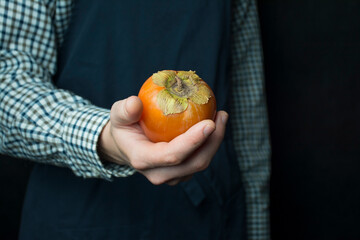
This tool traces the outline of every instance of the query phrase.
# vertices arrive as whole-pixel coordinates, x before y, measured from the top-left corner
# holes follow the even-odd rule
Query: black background
[[[259,11],[264,51],[266,86],[272,146],[273,150],[271,188],[271,223],[272,239],[342,240],[349,239],[360,239],[360,128],[358,122],[360,115],[360,0],[355,0],[259,0]],[[0,156],[0,239],[16,239],[22,205],[26,184],[32,164],[26,161]]]
[[[269,117],[273,152],[272,161],[271,200],[272,239],[315,239],[338,240],[360,239],[360,126],[359,122],[360,108],[360,0],[291,0],[287,1],[273,0],[260,0],[259,7],[264,50],[266,83]]]

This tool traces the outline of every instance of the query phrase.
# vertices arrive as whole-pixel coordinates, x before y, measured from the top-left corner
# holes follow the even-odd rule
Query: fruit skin
[[[184,112],[168,115],[164,115],[162,111],[158,106],[157,101],[157,95],[164,87],[159,86],[154,83],[151,76],[145,82],[141,88],[138,95],[143,104],[143,111],[139,123],[145,134],[152,142],[168,142],[177,136],[187,131],[190,127],[199,122],[206,119],[214,120],[216,112],[216,100],[213,92],[207,84],[202,80],[200,80],[200,84],[206,85],[210,90],[210,96],[209,101],[205,104],[200,105],[188,100],[188,107]]]

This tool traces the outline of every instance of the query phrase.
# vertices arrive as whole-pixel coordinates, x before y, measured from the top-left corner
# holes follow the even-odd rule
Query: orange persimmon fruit
[[[168,142],[177,136],[187,131],[190,127],[199,122],[206,119],[214,120],[216,112],[216,100],[213,92],[209,86],[193,71],[182,71],[165,70],[155,73],[147,79],[141,88],[138,95],[143,104],[143,111],[139,123],[145,134],[152,142]]]

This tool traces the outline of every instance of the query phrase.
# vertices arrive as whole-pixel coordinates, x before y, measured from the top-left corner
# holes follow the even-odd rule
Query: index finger
[[[197,149],[202,145],[215,129],[215,123],[211,120],[203,120],[193,126],[188,130],[184,133],[178,136],[168,143],[163,142],[157,143],[149,143],[144,152],[148,155],[143,157],[146,162],[147,167],[151,168],[178,165],[183,161]],[[154,153],[150,156],[149,155],[150,153]]]

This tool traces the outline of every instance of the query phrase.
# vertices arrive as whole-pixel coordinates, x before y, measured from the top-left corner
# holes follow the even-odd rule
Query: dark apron
[[[20,239],[245,239],[245,210],[244,193],[241,183],[239,169],[231,141],[230,130],[208,169],[195,175],[191,180],[174,187],[152,185],[140,173],[126,178],[116,178],[111,182],[100,179],[85,179],[75,176],[69,169],[39,164],[35,166],[29,182],[27,195],[23,211]],[[165,69],[184,70],[195,70],[215,91],[219,109],[228,109],[228,61],[231,8],[231,0],[112,0],[80,0],[75,2],[74,12],[71,23],[58,59],[58,73],[55,80],[57,86],[71,91],[92,101],[95,105],[108,108],[116,101],[137,94],[143,82],[154,72]]]

